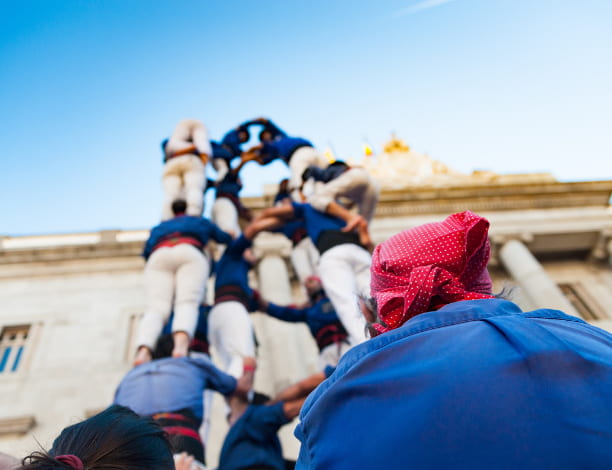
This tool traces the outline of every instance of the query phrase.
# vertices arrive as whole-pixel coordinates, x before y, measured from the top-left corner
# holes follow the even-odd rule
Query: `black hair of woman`
[[[153,468],[157,470],[174,470],[173,454],[165,433],[159,425],[149,418],[141,417],[128,408],[117,405],[113,405],[100,413],[83,421],[65,428],[55,440],[49,452],[37,451],[24,458],[20,470],[149,470]]]

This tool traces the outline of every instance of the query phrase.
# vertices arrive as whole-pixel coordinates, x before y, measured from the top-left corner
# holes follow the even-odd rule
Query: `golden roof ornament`
[[[410,147],[402,140],[396,137],[395,133],[392,133],[391,139],[384,145],[383,149],[384,153],[390,154],[395,153],[406,153],[410,152]]]
[[[549,173],[520,174],[500,175],[494,172],[486,170],[476,170],[469,174],[462,173],[437,160],[413,150],[401,139],[392,134],[391,139],[384,145],[383,152],[375,155],[370,146],[366,145],[371,153],[365,152],[368,156],[360,161],[359,165],[363,167],[378,181],[382,188],[393,189],[399,189],[416,186],[428,186],[433,187],[456,186],[478,184],[504,184],[520,182],[555,182],[555,178]]]

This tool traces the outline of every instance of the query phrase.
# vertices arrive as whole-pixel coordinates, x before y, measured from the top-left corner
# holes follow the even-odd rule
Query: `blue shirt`
[[[239,133],[242,131],[248,132],[248,127],[256,123],[253,121],[247,121],[226,133],[220,142],[210,141],[213,152],[213,158],[220,158],[226,160],[228,164],[233,158],[241,155],[243,142],[240,141]]]
[[[296,469],[414,468],[419,469],[605,469],[612,463],[612,335],[562,312],[544,309],[523,313],[513,302],[497,299],[456,302],[433,312],[418,315],[399,328],[381,335],[352,348],[340,361],[334,373],[309,396],[303,407],[296,435],[302,444]]]
[[[306,323],[313,337],[316,339],[319,346],[321,348],[335,341],[326,341],[326,344],[321,343],[328,327],[332,327],[333,331],[330,330],[330,334],[335,335],[333,339],[340,340],[346,339],[347,334],[340,321],[333,306],[328,297],[324,296],[321,299],[303,308],[296,308],[289,306],[280,306],[273,303],[268,304],[267,313],[272,316],[281,320],[289,322],[302,322]],[[338,339],[338,335],[344,336]]]
[[[281,445],[277,435],[278,429],[289,422],[283,411],[283,401],[273,405],[250,405],[245,412],[228,431],[221,450],[218,470],[235,470],[258,466],[267,466],[279,470],[285,469]]]
[[[338,161],[329,165],[324,169],[323,182],[327,183],[335,179],[351,168],[343,162]]]
[[[307,168],[308,172],[308,179],[312,178],[316,181],[324,183],[327,183],[335,179],[345,172],[349,169],[348,165],[336,163],[330,165],[323,169],[319,167],[312,165]]]
[[[227,246],[225,251],[215,267],[216,276],[215,285],[215,296],[217,297],[227,291],[223,289],[228,287],[235,288],[246,298],[250,299],[252,295],[252,290],[248,284],[248,274],[251,266],[243,257],[244,251],[251,246],[251,240],[247,239],[244,235],[241,235]]]
[[[239,156],[242,152],[241,146],[242,144],[239,137],[239,132],[244,130],[245,132],[248,128],[248,122],[247,125],[242,125],[235,129],[231,130],[225,134],[221,141],[221,145],[230,151],[232,155],[232,157]]]
[[[306,230],[308,235],[315,244],[323,231],[331,230],[340,231],[346,224],[342,219],[329,215],[314,208],[310,204],[298,203],[293,202],[292,205],[295,218],[302,218],[305,220]]]
[[[262,147],[259,152],[263,160],[264,165],[269,163],[276,159],[281,159],[288,164],[294,152],[301,147],[312,147],[312,143],[305,139],[296,137],[279,137],[278,139],[270,141],[264,142]]]
[[[230,161],[236,156],[231,148],[229,148],[215,141],[210,141],[212,152],[212,159],[222,159],[226,161],[229,167]]]
[[[295,219],[287,222],[279,228],[274,230],[274,232],[282,233],[284,235],[293,242],[294,246],[303,239],[307,237],[306,227],[304,219]]]
[[[146,416],[164,412],[172,412],[189,408],[200,421],[203,416],[203,390],[212,389],[229,396],[236,388],[237,383],[236,379],[216,368],[211,361],[200,356],[196,357],[167,358],[151,361],[138,366],[130,370],[118,386],[113,403],[129,407],[139,415]]]
[[[178,236],[187,236],[195,238],[203,244],[201,245],[206,245],[211,238],[219,243],[224,244],[230,243],[232,239],[230,235],[218,228],[215,224],[204,218],[184,215],[185,216],[178,216],[163,222],[153,228],[147,241],[142,255],[147,259],[151,254],[155,246],[160,242],[166,238]]]
[[[223,179],[216,184],[216,194],[223,193],[233,196],[237,198],[239,194],[243,187],[240,178],[235,174],[230,171],[226,173]]]

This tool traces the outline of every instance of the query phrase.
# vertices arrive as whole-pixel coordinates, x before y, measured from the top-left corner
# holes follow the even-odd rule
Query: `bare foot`
[[[174,333],[173,332],[174,346],[172,353],[172,357],[184,357],[188,355],[188,351],[190,340],[189,336],[184,331],[179,331]]]
[[[152,360],[152,356],[151,351],[148,347],[144,346],[140,346],[137,351],[135,358],[133,362],[133,366],[137,366],[143,364]]]

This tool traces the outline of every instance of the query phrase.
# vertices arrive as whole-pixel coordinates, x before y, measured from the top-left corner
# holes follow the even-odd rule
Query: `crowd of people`
[[[219,142],[210,140],[204,123],[191,119],[180,121],[171,136],[161,144],[164,155],[163,187],[165,193],[161,223],[153,228],[144,248],[145,268],[146,309],[138,329],[135,365],[118,387],[114,402],[157,420],[171,437],[176,449],[188,453],[204,467],[211,395],[203,390],[216,391],[226,396],[230,428],[220,455],[220,468],[245,468],[264,464],[276,469],[285,467],[276,431],[296,416],[307,392],[331,373],[342,355],[353,346],[366,340],[364,320],[359,309],[359,297],[369,295],[370,243],[368,229],[378,199],[379,187],[365,170],[340,161],[330,162],[303,137],[291,137],[266,117],[245,122],[228,132]],[[299,383],[270,400],[252,390],[257,348],[251,315],[260,311],[285,321],[307,323],[319,349],[319,372]],[[303,306],[280,306],[270,302],[249,286],[249,271],[257,262],[251,249],[255,236],[264,230],[283,233],[293,242],[292,265],[310,300]],[[265,165],[278,158],[286,163],[292,176],[280,182],[275,204],[254,218],[240,201],[241,170],[249,161]],[[210,220],[202,216],[204,195],[208,189],[215,191]],[[214,276],[214,304],[206,305],[208,277]],[[243,150],[255,127],[259,127],[258,144]],[[208,162],[217,173],[214,180],[206,178]],[[215,364],[209,356],[209,345],[215,352]],[[212,240],[218,247],[213,251],[209,246]]]
[[[181,121],[162,147],[164,154],[162,222],[153,228],[144,248],[146,309],[138,330],[135,364],[117,387],[113,405],[99,415],[65,429],[48,452],[34,453],[23,461],[23,468],[76,470],[164,468],[182,470],[204,467],[212,391],[225,395],[229,428],[219,455],[219,470],[292,468],[295,463],[284,460],[277,430],[300,415],[296,435],[302,443],[296,469],[442,468],[612,468],[612,335],[581,320],[547,308],[524,313],[512,302],[494,293],[487,267],[490,255],[487,220],[468,211],[419,227],[410,228],[374,247],[368,231],[381,190],[364,169],[326,160],[307,139],[290,136],[267,118],[259,118],[239,124],[218,142],[210,140],[205,124],[193,119]],[[252,389],[258,361],[251,312],[263,313],[284,321],[306,323],[319,348],[318,371],[270,398]],[[291,259],[297,278],[303,283],[309,302],[300,306],[276,305],[250,286],[248,273],[257,261],[250,249],[256,236],[263,231],[283,232],[294,244]],[[240,172],[248,161],[265,165],[276,159],[284,160],[292,175],[281,183],[273,205],[253,218],[240,201]],[[211,220],[202,217],[205,190],[216,191]],[[214,276],[214,303],[206,305],[208,277]],[[244,150],[254,128],[259,128],[258,144]],[[209,162],[217,173],[214,182],[206,177]]]

